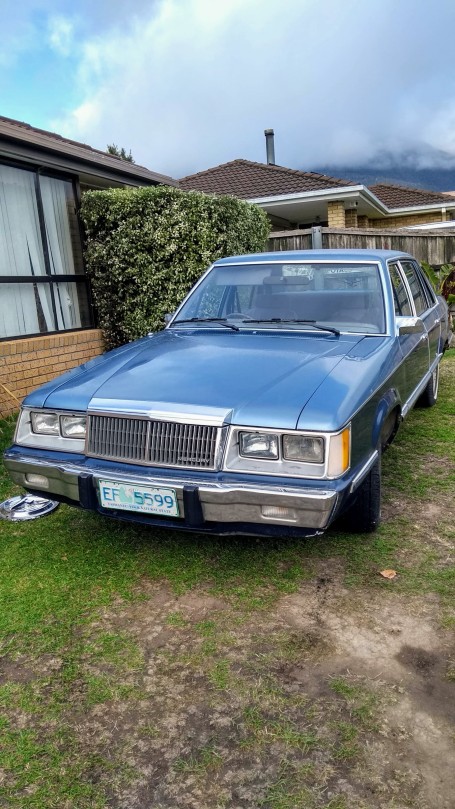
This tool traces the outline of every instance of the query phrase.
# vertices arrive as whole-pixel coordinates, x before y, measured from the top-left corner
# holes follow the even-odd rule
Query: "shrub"
[[[212,261],[223,256],[254,252],[264,249],[269,230],[268,218],[260,208],[233,197],[207,195],[197,192],[184,192],[170,187],[158,186],[153,188],[119,189],[86,192],[83,197],[81,213],[87,236],[86,260],[99,320],[108,346],[113,347],[163,327],[165,313],[173,311]]]
[[[455,266],[452,264],[444,264],[436,269],[426,262],[421,262],[422,267],[437,294],[441,295],[446,299],[449,304],[455,303]]]

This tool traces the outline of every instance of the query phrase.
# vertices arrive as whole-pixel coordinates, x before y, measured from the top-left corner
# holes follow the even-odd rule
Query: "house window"
[[[83,265],[81,244],[73,183],[66,179],[45,175],[32,170],[0,164],[0,339],[90,327],[92,323],[88,284]]]

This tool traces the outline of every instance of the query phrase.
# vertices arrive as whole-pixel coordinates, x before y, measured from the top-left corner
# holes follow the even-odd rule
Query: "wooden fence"
[[[420,261],[424,261],[434,266],[449,263],[455,263],[455,232],[449,233],[424,233],[420,231],[399,231],[391,229],[386,230],[370,229],[366,230],[354,229],[338,229],[319,227],[303,230],[276,232],[272,233],[269,240],[269,250],[274,251],[315,249],[319,248],[346,249],[390,249],[409,253],[414,256]]]

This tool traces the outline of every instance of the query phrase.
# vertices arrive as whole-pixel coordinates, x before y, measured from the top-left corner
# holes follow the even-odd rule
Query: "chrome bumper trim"
[[[196,477],[182,479],[177,476],[159,477],[148,476],[98,469],[93,471],[84,466],[66,463],[58,464],[25,456],[14,458],[5,457],[5,465],[14,481],[25,488],[40,490],[26,482],[26,474],[41,474],[49,478],[49,487],[45,490],[48,496],[55,494],[79,503],[79,475],[91,475],[94,480],[107,479],[134,484],[172,488],[176,491],[180,514],[185,516],[183,493],[184,487],[193,486],[197,487],[205,521],[226,523],[243,522],[277,525],[281,523],[304,528],[326,528],[337,503],[338,495],[336,491],[316,489],[266,485],[261,486],[245,483],[209,483]],[[291,512],[288,518],[266,517],[262,515],[262,505],[289,508]]]

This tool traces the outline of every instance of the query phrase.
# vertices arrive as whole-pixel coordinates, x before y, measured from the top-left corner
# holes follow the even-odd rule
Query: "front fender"
[[[394,411],[398,410],[398,418],[395,419],[395,424],[390,425],[390,430],[387,436],[385,444],[389,443],[393,438],[397,431],[399,424],[401,412],[401,401],[396,389],[392,388],[385,393],[381,398],[378,403],[373,423],[372,434],[372,447],[378,447],[381,442],[381,435],[388,419]]]

